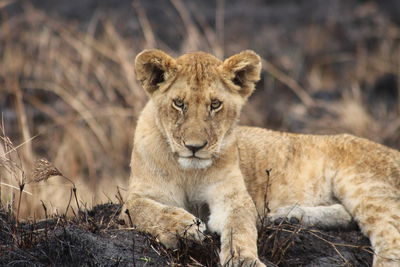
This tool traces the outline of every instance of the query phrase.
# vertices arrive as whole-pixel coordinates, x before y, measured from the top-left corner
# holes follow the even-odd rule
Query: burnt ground
[[[166,249],[155,241],[151,236],[133,230],[121,229],[120,223],[117,219],[120,208],[118,204],[105,204],[94,207],[91,211],[80,212],[75,218],[68,219],[62,216],[55,216],[42,221],[16,224],[12,216],[3,210],[0,215],[1,222],[0,241],[0,266],[7,266],[172,266],[217,266],[218,262],[217,252],[219,244],[217,236],[211,236],[202,244],[195,244],[185,240],[181,240],[179,249],[174,251]],[[304,229],[300,225],[282,221],[280,224],[266,225],[259,233],[259,254],[262,260],[270,266],[371,266],[372,260],[368,239],[363,236],[358,230],[344,231],[325,231],[314,229]]]

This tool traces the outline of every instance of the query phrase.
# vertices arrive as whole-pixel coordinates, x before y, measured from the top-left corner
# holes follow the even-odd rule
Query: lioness
[[[374,266],[400,266],[400,152],[370,141],[349,135],[322,136],[293,134],[236,125],[241,109],[260,78],[260,57],[252,51],[244,51],[223,61],[203,52],[189,53],[175,59],[160,50],[145,50],[136,57],[135,65],[137,78],[151,98],[140,115],[135,133],[131,164],[132,171],[127,200],[123,208],[122,216],[127,223],[133,223],[138,229],[156,236],[161,243],[170,248],[177,246],[177,236],[186,236],[194,240],[203,240],[206,221],[209,230],[218,233],[221,237],[220,262],[230,266],[265,266],[257,257],[257,227],[258,215],[264,213],[266,202],[271,211],[269,215],[272,219],[283,217],[295,217],[306,225],[324,227],[345,227],[355,220],[371,242],[375,253]]]

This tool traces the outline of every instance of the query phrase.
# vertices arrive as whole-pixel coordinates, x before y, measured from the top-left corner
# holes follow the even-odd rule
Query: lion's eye
[[[185,108],[185,104],[184,104],[183,100],[179,99],[174,99],[172,105],[173,103],[173,107],[179,110],[183,110]]]
[[[210,107],[212,111],[213,109],[214,111],[219,109],[222,105],[222,102],[218,100],[212,100]]]

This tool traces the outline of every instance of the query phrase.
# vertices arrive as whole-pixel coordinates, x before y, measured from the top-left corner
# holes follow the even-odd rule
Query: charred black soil
[[[186,240],[181,240],[179,249],[175,250],[166,249],[150,236],[127,228],[117,220],[120,208],[118,204],[102,204],[89,211],[81,212],[73,218],[69,219],[62,216],[58,216],[35,222],[27,222],[16,225],[13,217],[3,210],[0,215],[1,222],[0,241],[0,265],[5,266],[175,266],[218,266],[218,236],[211,236],[205,240],[204,244],[195,244]],[[260,230],[259,247],[259,253],[262,260],[270,266],[370,266],[372,262],[372,254],[369,247],[369,241],[358,230],[344,231],[325,231],[314,229],[306,229],[297,224],[285,222],[278,225],[267,225]]]

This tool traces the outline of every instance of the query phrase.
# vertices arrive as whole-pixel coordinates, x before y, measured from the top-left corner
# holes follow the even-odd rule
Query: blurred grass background
[[[330,134],[347,132],[371,139],[395,148],[400,149],[400,2],[395,0],[370,1],[304,0],[250,0],[246,1],[208,0],[133,0],[38,0],[32,1],[0,0],[0,107],[3,145],[0,149],[1,202],[15,207],[15,195],[24,176],[29,176],[35,159],[45,157],[76,184],[80,201],[89,207],[96,203],[116,200],[117,186],[123,195],[129,175],[129,161],[136,119],[147,99],[135,79],[133,64],[135,55],[145,48],[159,48],[175,56],[191,51],[202,50],[223,58],[245,49],[253,49],[263,57],[262,80],[242,113],[241,124],[302,133]],[[63,212],[71,195],[71,183],[59,177],[47,181],[28,185],[22,199],[21,216],[43,216],[45,205],[48,212]],[[16,149],[5,149],[6,135]]]

